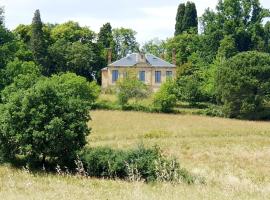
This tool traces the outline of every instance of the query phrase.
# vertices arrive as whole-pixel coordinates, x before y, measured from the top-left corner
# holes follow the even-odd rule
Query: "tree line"
[[[270,15],[269,10],[262,7],[259,0],[219,0],[215,10],[206,9],[201,18],[197,16],[196,6],[193,2],[181,3],[177,10],[174,36],[165,40],[153,39],[140,46],[136,40],[136,31],[126,28],[114,28],[108,23],[104,24],[97,33],[72,21],[61,24],[42,23],[39,9],[35,12],[31,25],[20,25],[12,31],[5,28],[3,9],[0,9],[0,61],[1,79],[0,90],[12,82],[7,66],[18,65],[27,65],[31,62],[39,67],[43,76],[67,72],[72,72],[85,77],[90,81],[96,79],[100,84],[101,76],[101,68],[107,65],[107,49],[112,48],[113,60],[119,59],[128,53],[138,51],[150,53],[163,58],[168,61],[172,62],[172,50],[176,50],[177,78],[173,86],[176,100],[188,102],[193,105],[203,102],[207,102],[222,106],[221,114],[227,117],[250,118],[268,118],[268,93],[268,59],[270,51],[270,22],[265,21]]]

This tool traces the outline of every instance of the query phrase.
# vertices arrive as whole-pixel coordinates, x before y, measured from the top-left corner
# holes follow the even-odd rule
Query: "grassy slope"
[[[261,199],[270,199],[270,123],[264,122],[253,122],[185,115],[173,115],[112,111],[95,111],[91,113],[93,121],[89,123],[93,130],[88,142],[92,146],[108,145],[117,148],[131,148],[143,142],[146,146],[159,145],[166,154],[175,156],[181,161],[182,165],[194,173],[205,176],[207,184],[190,186],[184,185],[156,184],[152,185],[140,183],[130,183],[119,181],[113,181],[89,179],[82,179],[74,177],[66,177],[47,175],[32,175],[24,171],[13,170],[7,167],[0,167],[0,199],[50,199],[55,198],[64,199]]]

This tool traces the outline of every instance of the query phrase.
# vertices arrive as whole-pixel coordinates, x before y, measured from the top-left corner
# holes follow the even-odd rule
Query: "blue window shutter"
[[[145,71],[139,71],[139,80],[143,82],[145,82]]]
[[[118,79],[118,70],[113,70],[112,73],[112,82],[116,82]]]
[[[155,83],[161,83],[161,71],[155,71]]]

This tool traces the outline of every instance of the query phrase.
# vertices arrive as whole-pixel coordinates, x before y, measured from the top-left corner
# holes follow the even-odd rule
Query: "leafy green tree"
[[[61,40],[64,39],[65,41],[72,42],[92,43],[95,37],[95,33],[88,28],[89,27],[81,27],[77,22],[69,21],[68,22],[54,26],[51,31],[51,36],[54,42],[61,39]]]
[[[21,61],[17,59],[16,59],[13,61],[8,63],[6,67],[2,70],[0,72],[1,81],[0,86],[0,91],[6,86],[10,85],[14,80],[16,78],[20,75],[23,75],[34,74],[38,76],[41,76],[41,71],[40,66],[38,66],[33,62],[32,61],[28,62]]]
[[[69,73],[61,75],[55,75],[50,78],[43,78],[37,81],[32,87],[12,93],[5,104],[1,105],[0,124],[0,133],[1,149],[6,159],[13,159],[17,156],[26,158],[30,161],[42,161],[43,165],[47,162],[55,162],[61,165],[67,166],[76,157],[76,152],[82,148],[86,143],[86,136],[91,132],[87,124],[90,118],[89,113],[91,106],[97,97],[99,90],[95,83],[89,83],[85,78],[76,76],[75,74]]]
[[[127,103],[128,105],[128,100],[133,98],[138,99],[146,98],[149,94],[149,89],[147,85],[140,81],[138,79],[136,75],[136,74],[131,71],[128,71],[127,73],[127,77],[126,77],[122,79],[118,80],[116,87],[117,95],[119,104],[123,106],[125,106]]]
[[[147,42],[142,46],[142,50],[141,51],[146,53],[150,53],[158,57],[161,57],[165,55],[164,52],[165,54],[165,41],[161,40],[157,39],[159,38],[155,38]]]
[[[192,53],[197,52],[195,51],[199,50],[200,39],[198,35],[196,34],[183,33],[183,34],[177,36],[166,41],[166,48],[167,52],[166,59],[172,62],[172,52],[174,48],[176,51],[176,62],[178,66],[187,62]]]
[[[218,50],[218,54],[217,57],[227,59],[235,55],[236,55],[237,51],[237,48],[236,47],[234,38],[231,36],[225,36],[223,40],[220,41],[220,46]]]
[[[139,50],[139,45],[137,42],[135,37],[136,33],[135,31],[131,29],[121,28],[115,28],[117,29],[113,29],[113,37],[115,45],[115,51],[117,55],[117,59],[119,59],[127,55],[127,53],[131,52],[135,52]]]
[[[219,0],[217,7],[216,12],[210,10],[206,10],[202,17],[202,25],[203,33],[207,35],[211,35],[216,34],[221,35],[220,40],[216,40],[214,44],[216,47],[216,43],[223,39],[227,35],[231,35],[235,40],[236,47],[239,52],[251,50],[263,50],[264,42],[264,38],[263,19],[270,16],[269,10],[262,8],[259,1],[257,0],[248,1],[244,0]]]
[[[185,13],[183,17],[182,24],[182,31],[190,31],[190,30],[195,33],[199,32],[198,31],[198,20],[196,7],[195,3],[191,2],[188,1],[185,7]]]
[[[176,36],[182,33],[183,33],[184,29],[183,31],[183,20],[185,13],[185,3],[181,3],[178,7],[176,18],[175,31],[174,35]]]
[[[32,50],[34,61],[38,64],[40,64],[43,68],[43,73],[48,75],[49,73],[50,75],[50,69],[48,69],[48,56],[44,33],[42,27],[43,29],[43,25],[41,19],[39,10],[36,10],[34,16],[31,27],[30,49]]]
[[[261,53],[254,51],[252,52],[246,52],[238,54],[228,60],[222,65],[219,67],[217,77],[217,90],[218,94],[221,98],[221,102],[223,103],[224,112],[227,117],[238,118],[252,119],[269,118],[269,113],[265,113],[266,105],[269,101],[270,73],[270,55],[266,53]]]
[[[154,96],[154,105],[163,112],[171,112],[173,108],[176,104],[177,99],[176,94],[175,87],[176,89],[176,84],[174,80],[170,79],[168,80],[162,84],[159,90]]]

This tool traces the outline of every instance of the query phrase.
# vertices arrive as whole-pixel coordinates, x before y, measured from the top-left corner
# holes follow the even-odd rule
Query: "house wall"
[[[114,82],[113,84],[112,79],[112,71],[114,70],[118,70],[119,78],[119,79],[124,78],[124,73],[129,72],[131,69],[132,71],[132,72],[136,73],[138,78],[139,78],[139,71],[145,71],[145,83],[151,87],[154,91],[157,91],[163,82],[164,83],[166,80],[166,71],[172,71],[172,75],[174,79],[176,76],[176,68],[174,67],[167,67],[169,68],[163,67],[154,67],[142,65],[138,65],[134,67],[108,67],[107,70],[103,70],[102,73],[102,87],[105,88],[109,86],[113,86],[117,83]],[[155,71],[161,71],[161,83],[156,83],[155,80]]]

